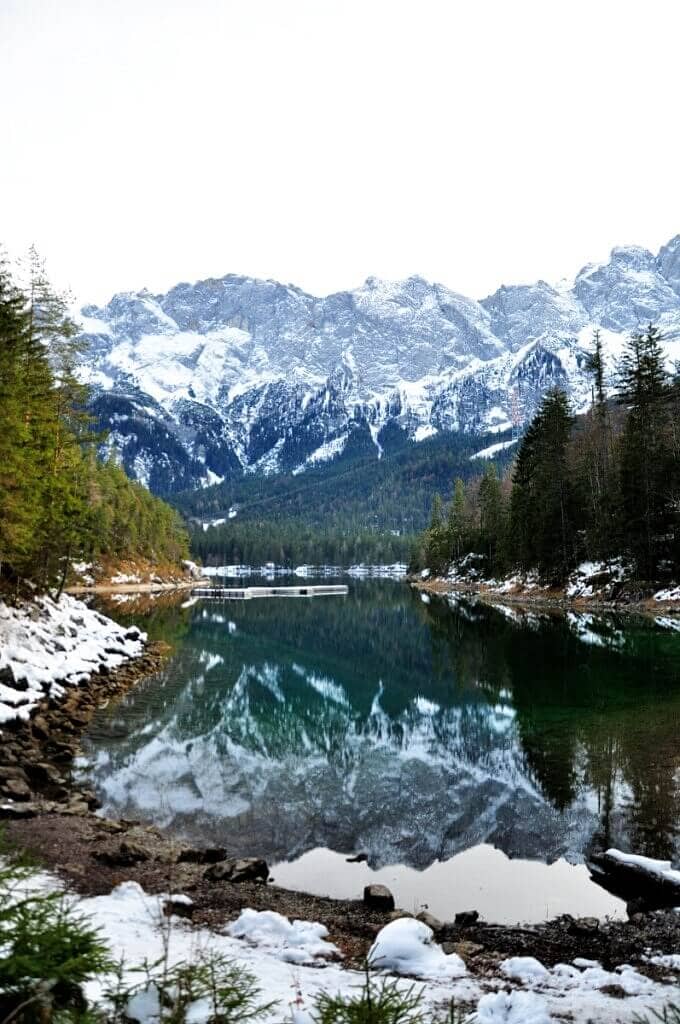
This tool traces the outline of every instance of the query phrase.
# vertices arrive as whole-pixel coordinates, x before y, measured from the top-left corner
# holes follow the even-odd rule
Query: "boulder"
[[[33,734],[40,739],[46,740],[50,734],[49,724],[43,715],[36,715],[31,722]]]
[[[460,956],[464,961],[484,951],[484,946],[478,943],[463,940],[456,942],[446,942],[442,943],[442,949],[447,955],[454,953]]]
[[[222,847],[210,847],[202,849],[186,847],[179,852],[176,863],[214,864],[226,860],[227,856],[227,850]]]
[[[109,866],[114,867],[125,867],[149,860],[149,855],[148,851],[138,844],[131,841],[122,841],[114,850],[107,850],[101,851],[95,854],[96,859]],[[87,805],[85,805],[85,811],[87,811]]]
[[[163,914],[167,917],[175,916],[187,919],[192,919],[195,908],[193,902],[187,898],[180,897],[176,898],[172,897],[163,901]]]
[[[386,886],[379,884],[370,884],[364,888],[363,901],[368,908],[389,913],[395,910],[395,903],[394,898],[391,892]]]
[[[26,772],[35,786],[43,787],[48,785],[59,786],[63,786],[65,782],[63,776],[59,773],[55,767],[45,762],[38,762],[26,765]],[[2,770],[0,769],[0,777]]]
[[[31,790],[28,784],[21,778],[17,777],[15,778],[7,778],[0,783],[0,791],[4,797],[17,801],[29,801],[32,796]]]
[[[423,910],[416,915],[416,919],[429,927],[435,933],[442,930],[444,928],[444,924],[436,917],[427,910]]]
[[[592,934],[599,930],[599,920],[594,917],[584,917],[582,918],[574,919],[569,922],[567,930],[569,934],[578,935],[585,935]]]
[[[462,928],[471,927],[476,924],[479,919],[479,912],[475,910],[465,911],[460,912],[455,915],[455,924]]]
[[[226,860],[210,865],[204,873],[204,878],[210,881],[227,881],[233,883],[239,883],[253,881],[266,881],[269,876],[269,869],[265,860],[258,858],[241,858],[232,860]]]

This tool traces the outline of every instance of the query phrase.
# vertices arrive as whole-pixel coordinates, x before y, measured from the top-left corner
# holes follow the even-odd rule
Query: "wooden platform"
[[[348,594],[348,587],[344,585],[300,585],[298,586],[271,586],[236,588],[198,586],[192,590],[192,594],[199,597],[229,600],[246,600],[258,598],[287,597],[343,596]]]

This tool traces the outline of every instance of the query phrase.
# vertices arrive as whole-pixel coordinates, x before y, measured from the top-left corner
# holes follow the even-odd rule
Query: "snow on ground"
[[[262,990],[262,1000],[276,1003],[265,1024],[309,1024],[315,996],[321,991],[354,995],[365,979],[362,973],[343,969],[337,950],[327,939],[327,931],[321,924],[289,920],[273,912],[247,909],[221,933],[192,928],[184,919],[164,917],[163,906],[168,896],[150,896],[135,882],[124,882],[108,895],[79,900],[79,909],[100,927],[115,957],[123,956],[128,967],[161,957],[167,944],[169,964],[190,959],[203,951],[226,955],[254,974]],[[444,1006],[452,999],[477,1006],[477,1024],[557,1024],[557,1020],[595,1021],[599,1024],[631,1024],[635,1016],[663,1006],[673,996],[672,986],[657,984],[624,964],[609,973],[596,962],[577,958],[572,964],[561,964],[549,969],[531,957],[510,957],[501,963],[497,975],[479,979],[469,975],[461,956],[444,954],[427,926],[409,917],[391,922],[379,933],[369,955],[376,966],[379,959],[386,973],[397,973],[397,984],[407,989],[422,980],[426,1006]],[[673,972],[680,968],[677,955],[661,954],[664,967]],[[94,1000],[102,1000],[103,983],[90,984],[87,995]],[[208,1014],[197,1005],[190,1016],[194,1024],[203,1024]],[[606,993],[610,984],[627,993],[622,999]],[[145,1016],[142,1024],[152,1024],[153,1016]],[[186,896],[172,897],[187,902]]]
[[[516,444],[518,439],[514,439],[503,442],[499,442],[489,446],[477,452],[470,456],[470,460],[479,459],[491,459],[500,452],[511,447]]]
[[[292,471],[292,475],[296,476],[304,472],[308,467],[317,465],[321,463],[330,461],[342,453],[348,440],[348,435],[344,434],[326,442],[313,451],[305,460]]]
[[[120,572],[110,577],[109,583],[113,585],[126,584],[137,584],[142,582],[142,577],[138,574],[127,574]]]
[[[204,532],[213,527],[217,527],[227,522],[227,518],[223,517],[210,520],[202,523],[202,528]]]
[[[128,659],[141,655],[146,635],[138,630],[122,627],[69,595],[63,594],[57,603],[46,595],[12,608],[0,601],[0,680],[0,724],[16,718],[27,719],[35,706],[45,697],[60,697],[65,691],[65,685],[79,685],[103,665],[114,669]]]
[[[73,561],[71,564],[73,572],[79,577],[79,581],[84,585],[92,585],[95,583],[95,579],[92,574],[92,570],[94,566],[92,562],[78,561]]]
[[[245,940],[253,946],[272,951],[281,960],[295,964],[314,963],[316,958],[340,958],[341,954],[337,947],[326,940],[328,933],[326,927],[318,923],[297,920],[291,923],[285,916],[273,911],[256,911],[248,908],[241,911],[240,917],[226,928],[227,934],[234,938]]]
[[[169,964],[189,960],[206,951],[227,956],[254,974],[262,991],[262,1001],[274,1001],[276,1005],[265,1019],[267,1024],[308,1021],[315,996],[322,991],[353,994],[363,982],[363,974],[341,968],[339,951],[326,939],[327,930],[320,924],[298,921],[291,922],[281,915],[268,911],[244,910],[236,921],[226,927],[224,934],[193,928],[179,918],[166,919],[162,906],[169,896],[148,896],[136,882],[124,882],[108,895],[79,900],[79,909],[101,929],[115,959],[123,956],[128,970],[146,959],[153,961],[162,957],[167,946]],[[460,970],[439,975],[439,980],[428,984],[427,997],[430,1002],[447,1000],[455,992],[458,998],[478,999],[482,991],[467,979],[453,983]],[[411,975],[416,975],[423,960],[421,930],[430,930],[411,919],[406,923],[417,931],[418,937],[403,936],[401,951],[406,958],[402,966]],[[102,1002],[105,982],[88,984],[86,995],[93,1001]],[[200,1024],[207,1019],[207,1010],[198,1005],[192,1008],[191,1021]],[[144,1024],[153,1023],[153,1000],[146,1000],[150,1011],[142,1019]],[[449,960],[434,944],[429,955]],[[405,979],[400,984],[407,991],[413,980]],[[130,973],[129,981],[138,980],[140,976]],[[134,1009],[144,1005],[139,998]],[[376,945],[380,943],[384,930],[377,938]]]
[[[570,598],[587,598],[597,596],[606,597],[612,583],[621,582],[631,570],[630,566],[625,564],[623,560],[619,558],[607,562],[603,561],[599,562],[586,561],[580,564],[570,575],[565,591],[566,596]]]
[[[208,954],[222,955],[253,974],[261,991],[260,1001],[275,1003],[262,1024],[312,1024],[313,1003],[320,992],[354,995],[364,982],[364,973],[343,968],[341,954],[329,940],[326,928],[317,922],[290,921],[276,912],[244,909],[238,919],[217,932],[193,927],[187,920],[163,913],[167,902],[192,904],[186,894],[149,895],[134,881],[120,883],[110,894],[89,898],[67,897],[101,933],[115,961],[124,960],[126,984],[139,986],[144,975],[135,970],[144,962],[167,962],[169,967]],[[680,955],[650,949],[644,959],[667,970],[668,984],[655,983],[626,963],[605,971],[598,962],[581,958],[549,968],[533,957],[511,956],[480,978],[469,973],[461,956],[444,953],[429,927],[411,917],[392,921],[379,932],[369,955],[376,974],[396,976],[396,984],[406,991],[422,983],[424,1007],[442,1009],[452,1001],[476,1007],[475,1024],[557,1024],[564,1019],[602,1024],[633,1024],[637,1016],[663,1007],[675,995],[680,977]],[[142,1024],[156,1024],[157,1001],[154,988],[136,996],[129,1009]],[[15,892],[60,890],[62,884],[46,873],[39,873]],[[90,1001],[103,1005],[109,978],[87,983],[85,994]],[[210,1012],[207,1004],[195,1003],[190,1012],[191,1024],[206,1024]]]

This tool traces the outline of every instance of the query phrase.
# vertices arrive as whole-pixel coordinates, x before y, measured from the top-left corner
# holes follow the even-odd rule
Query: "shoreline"
[[[61,698],[43,698],[27,720],[16,719],[3,725],[0,781],[28,779],[31,795],[0,804],[0,820],[9,843],[28,852],[81,896],[104,895],[125,880],[137,881],[148,893],[183,892],[192,897],[192,922],[218,931],[245,908],[276,911],[289,918],[319,922],[327,926],[331,939],[343,953],[347,967],[360,966],[379,930],[395,917],[406,913],[373,909],[360,900],[335,899],[283,888],[263,881],[232,882],[209,877],[209,868],[229,857],[229,851],[198,849],[146,822],[106,819],[96,814],[99,803],[93,790],[73,778],[82,737],[94,713],[103,703],[120,698],[134,686],[161,669],[172,649],[166,643],[147,641],[141,653],[114,669],[103,668],[78,685],[68,686]],[[628,961],[655,979],[663,973],[643,959],[644,948],[672,949],[680,947],[680,915],[671,910],[635,915],[628,921],[577,919],[565,916],[538,924],[515,927],[477,920],[473,913],[456,922],[427,921],[446,951],[462,954],[472,975],[487,976],[506,955],[532,955],[548,966],[586,956],[610,968]],[[474,895],[462,899],[460,911],[474,911]]]
[[[657,601],[652,597],[646,597],[639,600],[605,600],[598,595],[588,596],[582,595],[571,597],[562,589],[537,592],[537,588],[503,592],[484,582],[452,580],[441,577],[422,579],[418,577],[408,577],[405,582],[413,589],[443,597],[450,595],[467,595],[474,596],[490,604],[500,604],[531,608],[542,608],[548,611],[563,612],[571,610],[577,612],[604,612],[624,614],[663,615],[680,615],[680,599],[667,601]]]
[[[90,585],[80,584],[65,587],[64,592],[72,595],[122,593],[145,593],[168,592],[190,590],[197,587],[210,585],[210,579],[206,577],[183,581],[178,581],[155,583],[99,583]]]

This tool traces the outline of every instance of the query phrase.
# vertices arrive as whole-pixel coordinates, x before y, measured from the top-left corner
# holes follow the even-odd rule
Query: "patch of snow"
[[[296,920],[291,923],[285,916],[273,911],[258,911],[248,908],[241,911],[240,917],[226,928],[227,934],[234,938],[245,940],[251,944],[268,950],[282,960],[293,964],[306,964],[313,963],[319,958],[338,958],[342,955],[335,945],[327,941],[328,929],[319,923]]]
[[[328,441],[321,445],[308,456],[303,463],[298,466],[292,471],[292,475],[298,475],[305,471],[308,467],[321,463],[330,461],[337,456],[341,454],[347,444],[348,436],[346,433],[341,436]]]
[[[508,441],[498,442],[487,447],[473,454],[470,458],[471,461],[477,459],[491,459],[500,452],[509,448],[516,444],[518,439],[515,438]]]
[[[427,925],[413,918],[401,918],[391,922],[380,931],[368,955],[369,962],[373,967],[419,978],[460,978],[466,974],[466,968],[462,959],[455,953],[447,955],[433,940],[433,932]]]
[[[676,601],[680,602],[680,586],[674,586],[674,587],[663,589],[657,592],[653,596],[655,601],[660,602],[667,602]]]
[[[218,518],[202,523],[202,528],[204,532],[213,527],[217,527],[227,522],[227,518]]]
[[[120,572],[110,577],[109,583],[113,585],[126,584],[134,584],[142,582],[142,577],[138,574],[127,574]]]
[[[413,440],[418,443],[436,434],[437,430],[433,425],[428,423],[429,424],[423,424],[417,427],[413,434]]]
[[[545,1000],[532,992],[513,991],[487,994],[479,1000],[476,1014],[474,1018],[476,1024],[553,1024],[554,1019],[550,1016]]]
[[[206,468],[206,474],[199,480],[199,486],[202,488],[206,488],[211,486],[220,484],[224,481],[224,477],[217,474],[209,468]]]

